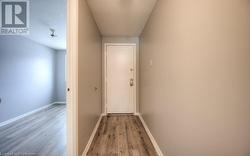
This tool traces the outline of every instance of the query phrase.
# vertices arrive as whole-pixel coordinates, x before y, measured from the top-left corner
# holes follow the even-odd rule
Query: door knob
[[[134,81],[131,77],[130,82],[130,86],[134,86]]]

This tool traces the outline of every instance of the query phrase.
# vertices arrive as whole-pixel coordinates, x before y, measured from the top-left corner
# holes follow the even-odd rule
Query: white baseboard
[[[0,123],[0,127],[1,127],[16,121],[20,119],[35,113],[47,108],[55,104],[57,104],[57,102],[52,102],[54,103],[49,104],[34,110],[26,113],[22,115],[15,117],[6,121]]]
[[[133,114],[136,116],[140,116],[140,113],[136,112]]]
[[[89,149],[94,138],[100,124],[102,117],[106,115],[105,114],[101,114],[98,120],[92,133],[84,150],[82,156],[86,156],[88,151],[89,151]]]
[[[66,104],[66,102],[55,102],[52,104]]]
[[[158,155],[159,156],[164,156],[159,146],[154,138],[147,125],[146,124],[146,123],[141,115],[142,114],[137,113],[136,114],[140,119],[149,137]]]

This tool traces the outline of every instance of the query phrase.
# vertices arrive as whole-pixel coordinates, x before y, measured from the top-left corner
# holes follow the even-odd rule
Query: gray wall
[[[79,0],[79,23],[78,28],[79,26],[78,35],[78,155],[82,155],[84,149],[101,113],[101,96],[102,98],[101,92],[102,88],[101,84],[102,78],[102,42],[101,37],[96,24],[92,17],[89,9],[87,5],[85,0]],[[97,90],[94,90],[96,86]]]
[[[2,122],[39,108],[59,100],[57,99],[56,80],[56,73],[57,53],[53,50],[47,47],[43,46],[23,37],[15,36],[0,36],[0,97],[2,101],[0,104],[0,122]]]
[[[250,151],[250,49],[250,5],[249,1],[243,0],[206,0],[202,1],[198,0],[158,0],[156,7],[141,37],[140,48],[140,110],[150,130],[166,156],[250,156]]]
[[[66,102],[66,72],[65,68],[66,70],[65,64],[66,66],[66,50],[61,50],[56,52],[56,98],[57,102]]]

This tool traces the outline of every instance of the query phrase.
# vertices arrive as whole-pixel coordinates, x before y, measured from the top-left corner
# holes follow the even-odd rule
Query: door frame
[[[134,75],[134,79],[133,96],[133,111],[132,113],[136,114],[137,102],[137,96],[136,98],[137,92],[137,51],[136,53],[137,48],[135,43],[104,43],[104,114],[105,114],[109,113],[107,111],[108,104],[107,103],[107,57],[108,49],[107,51],[108,46],[133,46],[133,61]]]
[[[79,0],[67,0],[67,57],[67,81],[66,79],[67,85],[67,101],[67,135],[67,156],[77,156],[79,155],[78,150],[78,100],[78,6]]]

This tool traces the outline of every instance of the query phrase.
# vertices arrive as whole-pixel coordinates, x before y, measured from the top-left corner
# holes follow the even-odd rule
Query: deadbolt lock
[[[134,79],[132,77],[130,80],[130,85],[131,87],[134,86]]]

